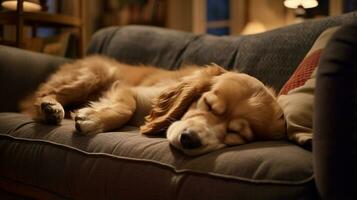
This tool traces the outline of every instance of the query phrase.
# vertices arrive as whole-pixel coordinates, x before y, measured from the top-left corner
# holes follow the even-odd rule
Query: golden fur
[[[23,101],[20,106],[22,111],[29,114],[36,120],[44,123],[59,124],[68,112],[67,107],[75,105],[80,107],[71,114],[78,133],[86,135],[113,130],[121,127],[126,124],[140,126],[141,133],[149,135],[167,132],[167,138],[173,146],[190,155],[197,155],[221,148],[227,145],[237,145],[256,140],[278,139],[282,137],[285,132],[284,121],[281,109],[277,103],[274,92],[256,79],[248,75],[234,72],[229,72],[214,64],[205,67],[189,66],[176,71],[169,71],[149,66],[130,66],[102,56],[91,56],[72,63],[63,65],[31,96]]]

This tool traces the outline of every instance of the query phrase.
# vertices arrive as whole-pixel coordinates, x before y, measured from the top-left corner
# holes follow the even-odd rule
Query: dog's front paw
[[[42,102],[39,107],[39,119],[45,123],[50,124],[59,124],[62,120],[64,118],[65,112],[63,108],[60,103],[54,102]]]
[[[103,131],[103,126],[100,120],[96,115],[96,111],[90,108],[85,108],[78,110],[74,117],[75,123],[75,127],[77,131],[77,133],[84,135],[93,135],[99,133]]]
[[[294,134],[290,136],[291,141],[292,140],[303,147],[310,150],[312,149],[312,145],[313,135],[312,133],[296,133],[298,134]]]

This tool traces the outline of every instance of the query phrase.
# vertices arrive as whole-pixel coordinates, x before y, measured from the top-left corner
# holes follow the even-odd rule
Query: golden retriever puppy
[[[285,124],[282,111],[277,102],[274,92],[258,80],[244,73],[229,72],[214,64],[204,67],[188,66],[176,71],[168,71],[149,66],[130,66],[102,56],[91,56],[73,63],[63,65],[32,95],[24,100],[20,105],[22,111],[29,114],[37,121],[50,124],[59,124],[68,112],[68,107],[79,106],[71,115],[75,122],[75,128],[79,134],[90,135],[117,129],[125,125],[140,126],[141,133],[146,135],[165,134],[171,145],[189,155],[198,155],[222,148],[228,145],[238,145],[257,140],[264,140],[279,139],[285,136]]]

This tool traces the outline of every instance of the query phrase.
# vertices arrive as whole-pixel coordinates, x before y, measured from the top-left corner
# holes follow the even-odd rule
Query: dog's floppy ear
[[[207,67],[199,70],[192,75],[183,78],[181,82],[174,86],[167,89],[160,94],[158,98],[154,100],[153,104],[153,108],[148,116],[145,117],[146,121],[144,125],[140,127],[140,133],[148,135],[159,134],[166,130],[170,125],[173,122],[180,119],[187,110],[192,103],[200,97],[203,92],[209,90],[211,84],[211,80],[213,76],[219,75],[225,72],[225,70],[217,65],[212,64]]]

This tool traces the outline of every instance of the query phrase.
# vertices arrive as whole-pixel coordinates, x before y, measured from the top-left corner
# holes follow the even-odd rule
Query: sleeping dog
[[[170,71],[148,66],[132,66],[99,55],[88,57],[72,63],[62,65],[57,72],[50,76],[48,80],[39,87],[37,91],[23,101],[20,106],[22,111],[30,115],[37,121],[49,124],[59,124],[69,111],[64,109],[71,105],[86,105],[71,113],[77,132],[84,135],[91,135],[117,129],[125,125],[140,126],[140,132],[146,135],[165,134],[171,145],[189,155],[198,155],[232,145],[238,145],[257,140],[267,140],[283,138],[285,131],[283,113],[277,102],[274,92],[257,79],[246,74],[227,71],[217,65],[213,64],[204,67],[192,66],[187,66],[175,71]]]

